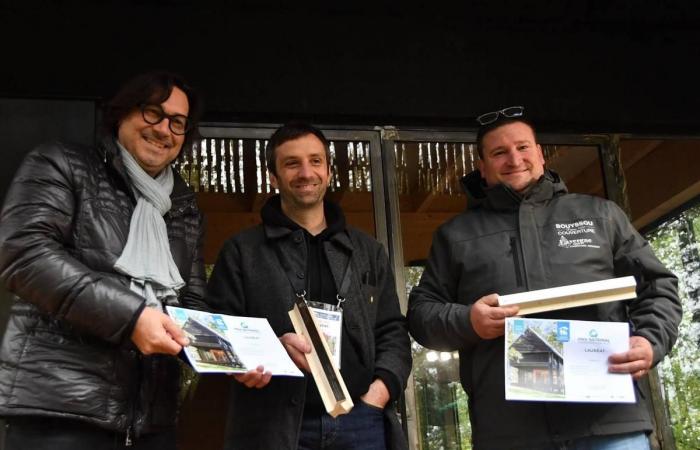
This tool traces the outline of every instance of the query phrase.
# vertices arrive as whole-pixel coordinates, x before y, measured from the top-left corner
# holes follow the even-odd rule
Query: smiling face
[[[285,142],[275,149],[275,163],[276,175],[270,173],[271,183],[275,188],[279,189],[283,210],[323,208],[323,200],[329,181],[330,173],[324,145],[314,134],[308,134]]]
[[[494,186],[500,184],[505,184],[515,191],[521,193],[535,183],[544,173],[544,159],[540,145],[536,143],[533,131],[527,124],[520,122],[514,122],[496,128],[484,135],[482,140],[483,156],[478,163],[480,171],[488,186]]]
[[[126,116],[119,124],[118,133],[118,140],[131,154],[143,169],[150,175],[154,177],[177,157],[185,139],[185,135],[174,135],[169,128],[169,119],[165,118],[157,124],[153,125],[147,123],[143,118],[141,110],[137,108]],[[171,115],[177,114],[187,116],[189,112],[189,103],[186,95],[181,89],[174,87],[168,99],[160,105],[165,113]]]

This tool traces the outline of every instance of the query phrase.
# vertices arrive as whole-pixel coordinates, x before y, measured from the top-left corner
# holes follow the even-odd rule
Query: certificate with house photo
[[[185,354],[192,367],[199,373],[244,373],[261,365],[273,375],[304,376],[290,358],[266,319],[262,318],[243,317],[212,313],[171,306],[166,306],[167,311],[176,324],[182,328],[191,343],[183,349]]]
[[[629,327],[628,323],[543,319],[515,318],[506,318],[505,339],[505,400],[632,403],[636,401],[631,374],[614,374],[608,372],[608,358],[611,354],[627,351],[629,346]]]

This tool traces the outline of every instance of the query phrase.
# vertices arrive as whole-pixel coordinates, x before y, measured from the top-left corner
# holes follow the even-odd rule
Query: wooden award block
[[[341,375],[333,360],[330,350],[323,334],[320,330],[311,312],[303,299],[297,298],[293,309],[288,312],[296,333],[307,337],[311,343],[311,352],[305,355],[310,367],[312,376],[318,389],[327,412],[333,417],[350,412],[354,405],[351,399]]]
[[[499,296],[499,306],[518,305],[520,309],[518,315],[525,315],[554,310],[563,309],[608,302],[631,299],[636,297],[636,282],[634,276],[629,276],[598,281],[563,286],[508,295]]]

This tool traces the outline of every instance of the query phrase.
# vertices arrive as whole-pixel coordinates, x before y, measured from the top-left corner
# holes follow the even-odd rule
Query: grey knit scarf
[[[171,206],[170,194],[174,183],[172,171],[166,166],[155,179],[146,173],[128,151],[117,141],[121,154],[137,203],[131,217],[128,239],[121,255],[114,266],[115,270],[131,277],[131,289],[146,299],[147,307],[161,307],[177,297],[177,291],[185,284],[173,259],[170,249],[165,221],[162,216],[170,210]]]

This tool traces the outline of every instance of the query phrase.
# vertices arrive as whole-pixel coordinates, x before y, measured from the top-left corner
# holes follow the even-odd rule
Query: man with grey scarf
[[[25,158],[14,179],[0,216],[0,279],[13,295],[8,327],[0,345],[0,415],[8,421],[4,450],[31,449],[175,449],[180,366],[176,356],[188,341],[182,330],[164,313],[164,304],[191,306],[202,300],[205,280],[202,254],[203,222],[193,193],[170,165],[194,135],[199,100],[191,88],[177,75],[155,71],[137,76],[125,84],[104,109],[104,137],[97,146],[89,148],[55,142],[39,146]]]

